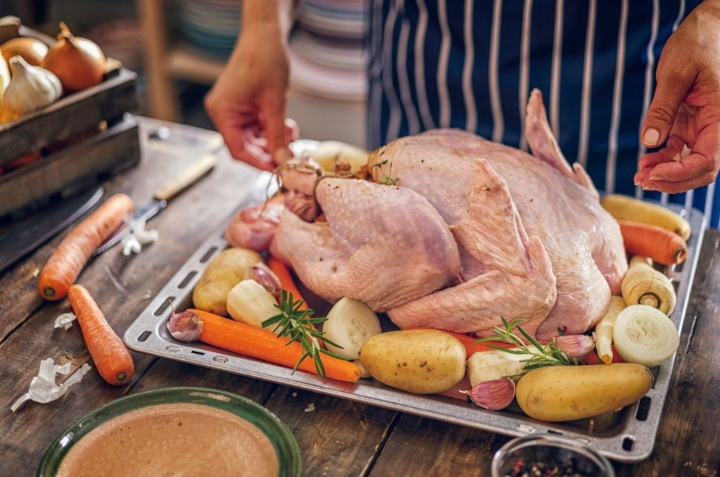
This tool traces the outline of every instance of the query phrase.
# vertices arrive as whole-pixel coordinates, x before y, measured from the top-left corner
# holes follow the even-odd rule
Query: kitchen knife
[[[37,248],[81,217],[97,205],[104,193],[103,186],[83,191],[63,199],[36,212],[21,221],[17,222],[4,234],[0,235],[0,273],[18,260]]]
[[[154,217],[166,207],[168,202],[214,168],[217,161],[215,154],[205,154],[198,160],[193,163],[179,174],[164,185],[154,193],[153,200],[143,207],[137,210],[132,218],[109,239],[94,252],[92,256],[96,257],[119,243],[134,230],[134,224],[138,221],[147,221]]]

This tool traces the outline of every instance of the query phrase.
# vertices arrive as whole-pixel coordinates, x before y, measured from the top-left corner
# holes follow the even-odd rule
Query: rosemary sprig
[[[509,322],[503,317],[500,318],[504,327],[496,326],[493,327],[494,336],[483,338],[476,341],[476,343],[495,341],[501,341],[515,346],[517,348],[509,349],[493,345],[488,346],[511,354],[522,355],[528,355],[527,359],[521,360],[525,363],[524,370],[529,370],[545,366],[570,365],[578,365],[578,360],[575,358],[570,358],[558,345],[556,340],[554,339],[545,345],[541,345],[524,330],[519,325],[526,320],[520,319],[515,319]],[[532,346],[529,346],[518,336],[512,331],[515,327]]]
[[[381,176],[379,183],[385,185],[396,185],[400,179],[392,176],[392,162],[389,163],[388,173]],[[378,168],[388,163],[387,159],[377,163],[374,163],[371,167],[373,168],[378,167]]]
[[[320,355],[322,353],[341,359],[343,358],[321,346],[321,342],[327,343],[338,348],[343,348],[326,338],[322,332],[317,330],[314,326],[325,322],[328,318],[322,317],[312,317],[314,311],[310,309],[301,309],[304,302],[300,300],[295,301],[292,294],[282,289],[279,305],[275,305],[281,312],[261,322],[263,327],[268,327],[275,325],[273,330],[280,337],[287,337],[292,341],[299,341],[305,351],[293,368],[293,373],[306,358],[312,358],[318,376],[325,377],[325,370]]]

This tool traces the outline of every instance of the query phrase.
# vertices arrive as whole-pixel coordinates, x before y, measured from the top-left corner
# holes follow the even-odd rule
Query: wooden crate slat
[[[37,112],[26,115],[21,118],[0,125],[0,165],[13,160],[25,154],[36,151],[55,143],[69,139],[76,135],[87,131],[105,121],[110,125],[122,119],[124,113],[131,112],[137,107],[136,82],[136,73],[122,69],[117,76],[109,78],[97,85],[63,98]]]
[[[83,186],[96,183],[119,171],[138,164],[141,156],[137,120],[130,116],[107,130],[7,175],[0,176],[0,217],[56,194],[63,195]]]

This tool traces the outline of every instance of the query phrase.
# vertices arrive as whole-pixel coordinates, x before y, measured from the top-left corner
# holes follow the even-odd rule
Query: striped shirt
[[[647,151],[639,144],[639,128],[653,96],[655,68],[663,45],[682,20],[700,1],[696,0],[369,0],[369,43],[368,146],[373,149],[396,138],[438,127],[453,127],[473,131],[486,138],[527,150],[523,127],[525,107],[533,87],[542,91],[551,127],[565,156],[572,162],[579,162],[586,168],[599,190],[679,203],[705,212],[712,227],[717,227],[720,210],[720,194],[714,194],[714,184],[681,194],[670,195],[642,191],[632,183],[639,157]]]

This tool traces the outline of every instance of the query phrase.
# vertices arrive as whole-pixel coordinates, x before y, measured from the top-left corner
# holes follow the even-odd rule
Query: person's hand
[[[659,59],[656,75],[657,84],[656,91],[641,129],[641,141],[644,146],[651,148],[657,147],[667,141],[664,147],[641,157],[634,179],[636,185],[640,185],[647,190],[657,190],[670,193],[681,192],[712,183],[720,170],[720,2],[705,0],[681,24],[668,40]]]
[[[287,144],[297,138],[297,125],[291,120],[285,118],[289,76],[289,65],[287,44],[284,33],[275,25],[257,23],[244,26],[238,43],[227,65],[205,99],[205,108],[218,131],[223,137],[231,155],[235,158],[264,170],[272,170],[291,155]]]

